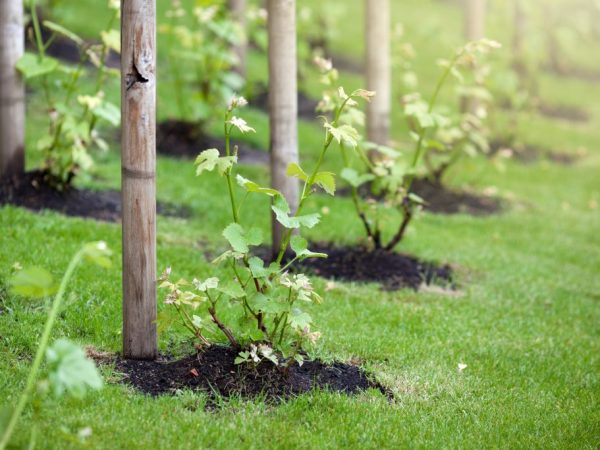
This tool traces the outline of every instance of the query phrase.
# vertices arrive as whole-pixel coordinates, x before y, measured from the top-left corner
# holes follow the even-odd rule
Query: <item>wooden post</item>
[[[465,0],[465,37],[467,41],[473,41],[481,39],[485,37],[485,25],[486,5],[485,0]]]
[[[25,102],[25,90],[23,81],[15,67],[16,63],[20,59],[24,52],[23,5],[21,0],[0,0],[0,179],[21,174],[24,170]]]
[[[524,9],[522,3],[521,5],[522,0],[514,0],[514,22],[513,45],[513,66],[518,73],[522,74],[526,71],[525,50],[525,44],[527,24],[527,20]]]
[[[392,75],[391,58],[391,17],[390,0],[365,0],[366,18],[366,56],[365,60],[367,89],[377,92],[375,96],[367,106],[367,140],[382,145],[387,145],[389,140],[390,118],[392,103],[391,80]]]
[[[234,48],[238,61],[236,68],[237,72],[244,78],[246,77],[247,69],[246,70],[247,60],[247,41],[246,18],[246,0],[229,0],[229,6],[232,18],[237,24],[242,32],[240,37],[241,41]]]
[[[157,357],[156,304],[156,231],[155,168],[155,143],[156,41],[156,25],[155,0],[122,0],[121,68],[122,128],[122,198],[123,294],[123,353],[126,358],[137,359],[153,359]]]
[[[269,73],[270,150],[271,183],[273,187],[284,194],[293,213],[297,209],[299,193],[298,179],[286,176],[287,166],[293,162],[298,162],[298,144],[297,117],[298,113],[297,96],[297,55],[296,32],[296,0],[268,0]],[[272,236],[273,252],[277,254],[284,230],[273,215],[272,222]]]

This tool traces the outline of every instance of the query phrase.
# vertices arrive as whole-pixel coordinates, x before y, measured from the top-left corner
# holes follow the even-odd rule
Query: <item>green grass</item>
[[[257,401],[231,400],[212,413],[204,410],[205,396],[188,392],[176,397],[151,399],[112,382],[83,401],[44,399],[37,409],[28,408],[16,440],[25,442],[28,428],[35,423],[41,430],[40,448],[81,448],[71,435],[87,425],[94,429],[86,448],[562,448],[597,448],[600,437],[600,234],[600,177],[600,86],[543,75],[540,86],[545,99],[586,107],[593,121],[582,126],[540,117],[521,117],[520,132],[525,141],[568,152],[585,146],[588,157],[569,167],[543,162],[527,166],[510,161],[502,173],[484,159],[467,160],[449,174],[449,183],[478,190],[493,186],[513,205],[505,214],[483,218],[423,214],[414,224],[400,250],[423,258],[454,264],[461,289],[460,297],[409,291],[383,293],[376,286],[341,283],[325,295],[324,304],[311,310],[324,337],[316,353],[321,358],[344,360],[356,358],[397,395],[394,404],[372,391],[353,398],[319,391],[273,406]],[[8,295],[4,288],[14,262],[44,266],[59,278],[72,255],[83,242],[104,239],[115,252],[113,269],[100,271],[87,265],[78,270],[69,291],[68,303],[53,334],[116,353],[121,347],[120,226],[52,214],[38,214],[6,206],[0,212],[0,403],[14,403],[25,379],[45,318],[43,304]],[[206,277],[214,270],[203,254],[226,247],[219,231],[230,222],[223,181],[211,175],[196,179],[191,163],[161,158],[158,162],[158,198],[183,204],[194,212],[189,220],[158,218],[158,267],[171,265],[176,275]],[[432,62],[460,42],[460,13],[451,3],[426,1],[395,6],[394,17],[407,23],[407,38],[418,44],[420,72],[425,86],[430,86],[439,72]],[[353,218],[350,200],[314,197],[306,210],[328,206],[330,211],[308,237],[350,244],[362,239],[360,223]],[[351,0],[335,44],[336,50],[360,58],[362,25],[359,0]],[[97,177],[80,183],[96,188],[119,187],[118,144],[112,143],[113,151],[98,157]],[[301,157],[310,167],[323,134],[317,124],[301,124]],[[69,2],[66,25],[79,24],[82,35],[90,28],[80,20],[82,10],[101,10],[101,2]],[[29,102],[28,146],[41,134],[44,120],[35,95]],[[246,218],[269,232],[268,204],[254,199],[245,210]],[[161,350],[182,352],[190,347],[184,331],[172,331],[161,337]],[[268,124],[265,114],[254,111],[243,114],[259,131],[254,141],[266,147]],[[494,38],[508,41],[501,15],[490,18]],[[264,78],[265,57],[253,53],[253,77]],[[243,172],[266,183],[269,175],[264,168],[245,167]],[[407,140],[397,107],[394,119],[395,139]],[[359,77],[343,74],[344,84],[360,86]],[[330,167],[339,167],[339,156],[332,153]],[[158,101],[169,103],[167,87]],[[114,381],[115,373],[105,368],[104,375]],[[459,373],[458,362],[469,366]],[[37,161],[30,151],[29,166]],[[322,291],[326,280],[317,280]]]

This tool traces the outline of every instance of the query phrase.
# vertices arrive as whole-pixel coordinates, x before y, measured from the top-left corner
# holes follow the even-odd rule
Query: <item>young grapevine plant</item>
[[[346,166],[340,175],[350,186],[355,210],[363,225],[372,248],[392,251],[402,240],[417,211],[425,202],[412,191],[414,179],[419,176],[439,182],[446,170],[464,154],[473,154],[488,147],[482,129],[482,112],[467,111],[456,119],[437,108],[439,94],[450,76],[463,80],[459,68],[474,65],[477,55],[488,52],[500,44],[485,39],[467,44],[456,52],[451,60],[442,62],[444,70],[429,101],[424,101],[420,94],[408,94],[403,97],[404,113],[409,124],[411,138],[415,142],[412,155],[387,147],[362,142],[355,146],[362,170],[352,167],[350,156],[343,145],[342,150]],[[382,224],[389,221],[388,214],[390,210],[399,212],[401,217],[395,232],[385,241]],[[359,191],[361,186],[369,184],[375,197],[384,201],[363,200]],[[461,94],[481,102],[483,93],[471,85],[471,89],[462,89]],[[346,118],[348,124],[359,123],[363,118],[355,115]]]
[[[354,108],[356,97],[368,100],[372,93],[360,89],[347,96],[341,90],[331,122],[325,119],[325,137],[317,162],[312,171],[308,172],[295,162],[289,165],[287,173],[303,182],[298,209],[292,213],[285,197],[275,189],[261,186],[237,173],[237,148],[231,146],[231,137],[234,129],[243,134],[255,131],[244,120],[236,115],[238,110],[247,103],[243,97],[234,97],[230,102],[224,118],[225,148],[224,155],[216,149],[204,150],[195,161],[197,176],[215,171],[223,178],[229,199],[232,221],[223,231],[223,236],[231,247],[212,262],[225,267],[228,276],[200,279],[172,281],[170,277],[171,269],[165,271],[160,280],[160,288],[167,290],[165,304],[175,310],[183,326],[195,336],[200,346],[211,345],[210,336],[217,330],[224,334],[231,346],[239,351],[236,363],[250,362],[257,363],[264,359],[288,367],[295,362],[302,364],[307,346],[316,342],[321,334],[312,330],[312,318],[304,306],[322,301],[307,275],[289,271],[294,263],[309,258],[325,258],[326,254],[311,252],[306,240],[295,232],[303,228],[312,228],[320,222],[319,213],[305,213],[307,199],[319,188],[331,195],[335,194],[335,178],[333,173],[320,170],[329,149],[334,141],[346,141],[358,133],[349,126],[339,123],[343,114]],[[274,261],[266,261],[253,254],[252,249],[264,243],[261,229],[249,225],[243,220],[242,211],[243,204],[248,195],[262,195],[270,198],[273,212],[277,220],[286,230]],[[236,329],[222,320],[219,311],[228,306],[233,306],[239,310],[240,319]],[[238,199],[238,190],[245,192],[242,201]]]
[[[97,129],[98,122],[103,120],[113,126],[120,124],[120,111],[118,107],[106,100],[102,89],[108,75],[119,76],[119,71],[106,68],[105,63],[110,51],[120,52],[120,33],[112,27],[119,21],[120,2],[113,0],[109,0],[109,6],[112,11],[111,17],[104,31],[101,31],[101,44],[89,44],[72,32],[53,22],[45,21],[41,25],[36,12],[36,0],[29,1],[34,39],[37,53],[26,53],[17,64],[17,68],[22,74],[26,81],[41,87],[49,114],[49,122],[48,133],[37,141],[36,148],[43,153],[43,168],[48,183],[61,191],[70,186],[74,177],[78,172],[91,170],[93,164],[93,160],[88,150],[94,146],[102,150],[109,149],[106,143],[100,136]],[[80,60],[74,68],[46,55],[46,51],[58,35],[68,39],[77,44],[80,54]],[[81,80],[90,62],[97,71],[93,92],[85,94],[81,84]],[[44,41],[41,30],[42,25],[52,33],[49,39]]]

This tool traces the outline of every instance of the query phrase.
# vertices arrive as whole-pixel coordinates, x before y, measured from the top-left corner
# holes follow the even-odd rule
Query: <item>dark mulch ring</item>
[[[377,282],[381,284],[383,289],[387,291],[392,291],[405,288],[417,290],[424,285],[434,285],[452,289],[457,288],[453,282],[453,272],[449,265],[437,265],[431,262],[424,262],[412,256],[381,250],[369,251],[361,246],[341,247],[330,244],[313,243],[310,247],[312,251],[323,252],[329,256],[325,259],[308,259],[300,263],[300,267],[320,277],[347,281],[370,282]]]
[[[585,109],[575,106],[557,104],[541,103],[538,108],[539,112],[543,115],[552,118],[565,120],[573,122],[579,122],[584,123],[590,121],[590,114]]]
[[[115,369],[124,375],[122,382],[131,386],[144,393],[154,396],[166,394],[174,394],[183,389],[205,392],[210,398],[240,396],[249,398],[261,397],[268,401],[278,401],[314,390],[326,390],[353,395],[369,389],[377,390],[387,397],[392,398],[391,392],[379,383],[370,379],[366,372],[357,366],[340,362],[326,363],[319,360],[307,361],[301,366],[294,364],[287,372],[268,361],[263,361],[256,366],[245,364],[237,365],[233,363],[238,353],[230,347],[214,345],[199,353],[177,360],[172,360],[165,358],[154,361],[140,361],[117,359]]]
[[[312,121],[320,114],[315,111],[319,102],[319,101],[311,97],[300,91],[298,93],[298,117],[305,120]],[[254,94],[248,99],[250,106],[265,111],[269,111],[269,97],[267,88],[263,86],[258,86],[256,89]]]
[[[51,44],[46,50],[47,55],[62,61],[74,64],[78,64],[81,59],[81,54],[79,46],[71,40],[63,36],[57,35],[54,39]],[[110,68],[120,68],[120,55],[112,50],[109,51],[106,61],[106,66]],[[34,43],[27,39],[27,35],[33,35],[33,28],[29,23],[25,30],[25,37],[28,49],[34,51],[36,50]],[[41,30],[43,41],[47,43],[53,33],[42,25]],[[45,15],[43,11],[39,9],[38,14],[41,23]],[[99,42],[86,42],[87,45],[99,44]],[[91,66],[91,62],[86,63]]]
[[[209,135],[203,133],[196,123],[177,120],[167,120],[157,125],[157,150],[160,154],[182,158],[195,158],[201,151],[212,148],[216,148],[223,151],[225,146],[224,139]],[[269,155],[267,151],[254,148],[249,145],[237,141],[232,143],[238,146],[238,160],[243,163],[247,164],[262,165],[267,164],[269,160]]]
[[[119,222],[121,218],[121,192],[114,190],[101,191],[73,188],[63,192],[55,190],[46,183],[44,173],[40,171],[26,172],[21,178],[4,181],[0,184],[0,206],[9,204],[37,211],[48,209],[57,211],[65,215],[88,218],[110,222]],[[157,212],[162,215],[176,217],[188,217],[192,214],[187,208],[163,202],[157,202]]]
[[[545,149],[539,146],[528,144],[522,144],[512,145],[500,139],[494,140],[490,143],[490,156],[496,155],[499,151],[507,149],[511,151],[511,158],[522,163],[529,164],[535,163],[545,159],[551,162],[562,165],[572,165],[579,161],[584,156],[585,152],[573,153]]]
[[[584,81],[592,82],[596,82],[600,81],[600,71],[583,67],[579,67],[572,65],[568,66],[568,68],[562,68],[554,67],[551,65],[547,65],[543,68],[548,72],[561,77],[575,78]]]
[[[500,213],[503,209],[503,204],[502,200],[496,197],[485,195],[480,195],[466,191],[450,189],[442,184],[433,182],[426,179],[415,179],[412,185],[412,191],[425,200],[424,210],[436,214],[469,214],[475,216],[485,216]],[[378,199],[371,193],[369,185],[364,185],[360,191],[361,196]],[[350,190],[346,188],[342,188],[335,192],[339,196],[350,196]]]
[[[424,179],[415,179],[412,186],[412,191],[426,201],[425,210],[437,214],[458,214],[462,213],[477,216],[482,216],[495,214],[501,212],[503,208],[502,200],[496,197],[485,195],[481,195],[462,190],[457,190],[451,189],[441,184]]]
[[[352,57],[335,53],[333,53],[326,56],[332,60],[333,67],[341,71],[346,72],[357,74],[364,74],[364,65],[360,60],[354,59]]]

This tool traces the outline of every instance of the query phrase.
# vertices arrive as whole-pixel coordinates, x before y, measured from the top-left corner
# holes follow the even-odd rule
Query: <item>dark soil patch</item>
[[[223,151],[225,147],[224,139],[208,135],[202,132],[196,123],[176,120],[170,120],[159,123],[157,127],[157,150],[160,154],[182,158],[196,158],[200,152],[206,149],[215,148]],[[238,148],[238,160],[243,163],[248,164],[261,165],[268,164],[269,160],[269,156],[268,152],[254,148],[247,144],[239,142],[233,142]]]
[[[442,184],[423,179],[414,179],[412,186],[412,191],[421,198],[425,200],[424,210],[436,214],[469,214],[475,216],[484,216],[498,213],[502,211],[503,207],[501,199],[490,196],[480,195],[466,191],[450,189]],[[375,200],[381,201],[382,197],[375,194],[371,191],[371,186],[367,184],[362,186],[359,193],[364,198],[371,198]],[[349,188],[340,188],[335,194],[343,197],[352,195]]]
[[[56,35],[50,46],[46,50],[47,55],[68,63],[77,64],[81,61],[81,54],[80,47],[73,41],[61,35]],[[114,68],[120,68],[120,55],[112,50],[110,50],[106,59],[105,67]],[[35,44],[30,40],[26,36],[33,36],[33,30],[32,25],[30,22],[25,29],[25,37],[28,50],[37,51]],[[41,32],[44,42],[48,42],[52,35],[52,31],[41,25]],[[38,13],[40,24],[44,21],[45,15],[41,9],[38,9]],[[100,45],[100,42],[86,41],[83,47],[89,47],[93,45]],[[92,63],[88,61],[85,65],[92,66]]]
[[[572,66],[567,67],[569,68],[561,68],[555,67],[551,65],[546,65],[544,68],[547,72],[555,75],[561,77],[573,78],[589,82],[596,82],[600,81],[600,71],[595,70],[582,67]]]
[[[317,99],[312,98],[300,91],[298,93],[298,117],[304,120],[313,121],[318,115],[316,108],[319,102]],[[269,97],[267,88],[263,86],[256,88],[256,92],[249,100],[250,106],[261,110],[267,112],[269,111]]]
[[[327,55],[332,61],[334,67],[340,71],[347,72],[360,75],[364,73],[364,69],[363,65],[360,61],[348,56],[335,53]]]
[[[417,179],[413,182],[412,191],[426,201],[425,210],[437,214],[458,214],[462,213],[477,216],[484,216],[499,213],[502,209],[502,203],[500,199],[494,197],[476,194],[465,191],[454,190],[448,188],[442,184],[436,183],[423,179]]]
[[[547,117],[575,122],[584,123],[590,121],[590,114],[585,110],[576,106],[555,104],[541,103],[538,108],[541,114]]]
[[[314,251],[325,253],[329,256],[325,259],[316,258],[305,260],[299,266],[321,277],[337,279],[346,281],[373,282],[381,283],[384,290],[391,291],[406,288],[418,290],[421,285],[440,285],[452,288],[455,287],[452,281],[452,269],[447,265],[437,265],[433,263],[421,261],[411,256],[383,250],[369,251],[359,246],[345,247],[339,247],[329,244],[313,244],[309,247]]]
[[[520,144],[512,145],[500,140],[493,140],[490,144],[490,151],[489,156],[493,156],[502,150],[507,149],[511,152],[510,157],[524,164],[533,164],[545,159],[554,163],[567,166],[572,165],[581,159],[582,154],[571,153],[545,149],[539,146],[528,144]]]
[[[119,222],[121,218],[121,192],[116,190],[100,191],[95,191],[84,189],[72,188],[64,192],[56,191],[45,182],[45,176],[42,171],[26,172],[23,177],[16,179],[10,179],[0,183],[0,206],[9,204],[37,211],[48,209],[57,211],[68,216],[84,217],[109,222]],[[186,208],[168,203],[157,202],[157,213],[167,216],[187,217],[191,215],[190,211]]]
[[[250,397],[265,396],[268,401],[277,401],[317,389],[329,390],[353,395],[369,389],[376,389],[391,398],[391,393],[379,383],[371,380],[361,368],[353,365],[337,362],[328,364],[318,360],[307,361],[301,366],[294,364],[286,373],[268,361],[261,362],[256,367],[245,364],[235,366],[234,361],[237,353],[233,348],[215,345],[200,353],[177,360],[160,359],[156,361],[139,361],[119,359],[116,363],[116,370],[124,374],[123,382],[132,386],[142,392],[154,396],[166,394],[174,394],[177,390],[186,389],[205,392],[212,398],[237,396]]]

